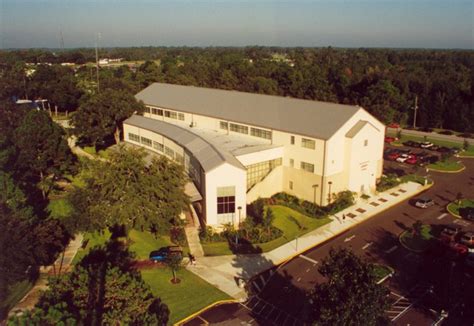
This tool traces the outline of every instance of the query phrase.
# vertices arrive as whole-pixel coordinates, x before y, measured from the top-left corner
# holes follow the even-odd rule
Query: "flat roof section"
[[[303,135],[320,139],[329,139],[336,132],[361,108],[356,106],[275,96],[206,88],[158,83],[154,83],[138,93],[135,97],[149,105],[212,117],[272,129]]]
[[[206,172],[210,171],[226,162],[238,168],[245,170],[245,168],[234,156],[227,152],[219,149],[219,148],[207,141],[202,137],[177,125],[166,122],[137,115],[131,115],[133,116],[124,121],[125,124],[148,130],[164,136],[172,140],[189,151],[200,163],[202,168]]]

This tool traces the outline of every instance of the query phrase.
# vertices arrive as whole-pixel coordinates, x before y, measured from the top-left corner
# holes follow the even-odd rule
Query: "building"
[[[331,199],[331,195],[347,189],[360,194],[375,192],[376,180],[382,175],[383,159],[383,145],[385,126],[361,107],[281,97],[196,87],[155,83],[138,93],[135,97],[145,103],[146,111],[143,116],[135,115],[124,122],[124,138],[126,142],[141,146],[182,163],[193,182],[188,188],[198,212],[207,224],[218,227],[224,223],[237,223],[246,216],[246,205],[259,197],[268,197],[278,192],[286,192],[320,205],[327,205]]]

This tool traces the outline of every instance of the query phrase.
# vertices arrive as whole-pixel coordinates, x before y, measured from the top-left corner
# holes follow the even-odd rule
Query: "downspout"
[[[325,139],[324,143],[323,158],[323,163],[321,179],[320,196],[320,204],[322,207],[323,200],[323,196],[324,184],[323,184],[325,172],[326,154],[326,145],[327,141]]]

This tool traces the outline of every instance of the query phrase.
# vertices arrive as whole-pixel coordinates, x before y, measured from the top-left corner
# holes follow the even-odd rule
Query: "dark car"
[[[434,145],[429,148],[429,149],[433,151],[438,151],[440,147],[438,145]]]
[[[443,153],[447,153],[451,151],[451,149],[447,147],[443,146],[442,146],[438,148],[438,152]]]
[[[403,143],[404,146],[413,147],[420,147],[420,143],[413,141],[407,141]]]
[[[181,247],[177,246],[170,246],[166,247],[162,247],[157,250],[153,251],[149,254],[149,259],[155,262],[161,262],[166,261],[169,257],[173,255],[177,255],[182,257],[183,253]]]
[[[460,241],[460,243],[464,245],[465,245],[470,248],[474,248],[474,232],[466,232],[461,236]]]
[[[460,208],[459,211],[461,217],[468,220],[474,221],[474,207],[462,207],[464,208]]]

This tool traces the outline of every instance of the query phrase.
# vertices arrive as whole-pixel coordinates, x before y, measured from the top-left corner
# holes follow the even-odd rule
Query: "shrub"
[[[338,195],[337,193],[333,202],[327,206],[325,208],[328,214],[332,215],[353,205],[355,201],[354,198],[354,193],[350,191],[346,190],[346,191],[339,192]]]
[[[207,242],[219,242],[226,241],[226,237],[224,233],[225,232],[219,233],[216,232],[209,226],[200,229],[199,236],[201,241],[206,243]]]
[[[458,137],[467,138],[474,138],[474,135],[470,133],[462,133],[458,135]]]
[[[448,135],[453,135],[454,133],[452,131],[448,130],[443,130],[438,132],[439,134]]]
[[[170,238],[173,243],[181,246],[185,246],[186,244],[186,238],[184,228],[180,227],[172,227],[170,231]]]
[[[428,127],[422,127],[417,129],[420,131],[425,132],[431,133],[432,131],[433,133],[433,129]]]
[[[382,177],[379,181],[376,187],[377,192],[382,192],[392,188],[400,184],[401,182],[395,174],[390,174],[386,176],[382,176]]]

